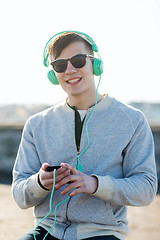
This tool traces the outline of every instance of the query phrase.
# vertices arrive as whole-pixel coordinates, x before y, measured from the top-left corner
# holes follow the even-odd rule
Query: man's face
[[[88,93],[95,88],[94,82],[93,71],[92,62],[91,60],[88,56],[86,59],[86,64],[81,68],[77,68],[73,67],[70,61],[68,61],[67,68],[64,72],[60,73],[55,72],[57,78],[60,84],[63,89],[68,95],[68,96],[72,95],[73,96],[79,95],[84,93]],[[63,49],[60,55],[56,60],[61,59],[69,59],[78,54],[91,54],[87,50],[84,43],[80,41],[77,41],[70,44],[70,45]]]

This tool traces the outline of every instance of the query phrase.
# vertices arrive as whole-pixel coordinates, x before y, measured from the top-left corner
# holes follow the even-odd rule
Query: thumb
[[[61,165],[60,163],[61,167],[65,167],[66,169],[71,170],[69,171],[73,174],[77,174],[79,171],[71,165],[66,163],[61,163]]]
[[[42,170],[46,171],[46,168],[50,165],[47,163],[43,163],[42,168],[41,166]]]

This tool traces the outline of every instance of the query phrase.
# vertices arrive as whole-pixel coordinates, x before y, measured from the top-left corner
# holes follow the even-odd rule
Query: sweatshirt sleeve
[[[41,188],[38,182],[38,172],[41,166],[36,148],[34,143],[33,136],[30,125],[30,122],[28,121],[25,126],[23,132],[21,141],[16,160],[13,170],[13,181],[12,188],[13,196],[16,202],[19,206],[20,208],[24,209],[35,206],[36,205],[40,203],[48,193],[49,192]]]
[[[154,151],[154,144],[152,134],[148,123],[142,113],[142,115],[138,125],[133,134],[131,139],[126,147],[123,151],[123,160],[122,164],[123,172],[123,178],[119,178],[117,179],[109,175],[105,176],[96,176],[98,179],[98,189],[93,195],[101,198],[106,201],[110,201],[112,204],[124,206],[124,205],[137,206],[144,206],[150,204],[154,198],[156,194],[157,188],[157,179],[155,162]]]

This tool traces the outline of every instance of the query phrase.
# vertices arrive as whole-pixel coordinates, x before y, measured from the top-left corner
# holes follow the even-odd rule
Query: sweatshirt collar
[[[95,111],[100,111],[105,108],[111,104],[114,98],[112,98],[107,94],[105,94],[102,100],[98,102],[96,106]],[[66,98],[65,104],[63,101],[66,111],[74,110],[77,108],[74,106],[70,106]],[[94,105],[90,107],[87,111],[92,111],[95,105]]]

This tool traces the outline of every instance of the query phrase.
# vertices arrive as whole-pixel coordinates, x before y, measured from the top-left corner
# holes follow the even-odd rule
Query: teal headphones
[[[86,123],[86,131],[88,142],[88,143],[85,149],[79,154],[78,159],[78,163],[77,168],[81,173],[82,171],[82,166],[79,159],[82,154],[87,150],[90,144],[90,141],[88,131],[88,124],[92,115],[94,112],[97,105],[98,97],[98,88],[100,83],[101,77],[102,72],[103,74],[103,63],[99,54],[98,54],[99,58],[94,58],[93,65],[93,72],[96,76],[100,76],[99,79],[98,85],[96,91],[96,102],[91,113],[90,114]],[[98,53],[98,47],[97,46],[91,38],[87,35],[81,32],[73,31],[64,31],[66,32],[61,32],[53,36],[47,43],[45,47],[43,56],[44,58],[44,65],[47,67],[49,67],[49,63],[48,56],[49,58],[48,49],[49,45],[51,44],[56,37],[64,33],[68,33],[71,32],[76,33],[83,37],[90,45],[91,43],[92,48],[94,52]],[[51,192],[50,201],[50,205],[49,203],[50,210],[48,214],[38,223],[34,230],[34,240],[38,240],[36,238],[35,232],[39,225],[50,215],[53,210],[52,209],[52,202],[55,185],[55,172],[54,170],[53,177],[53,187]],[[70,197],[67,197],[67,198],[57,204],[54,210],[55,218],[53,224],[44,237],[43,240],[45,240],[47,236],[51,231],[55,225],[56,221],[56,215],[57,207],[61,204],[70,199]],[[51,82],[55,85],[58,85],[59,83],[53,70],[50,70],[48,73],[48,77]]]
[[[53,70],[54,69],[49,69],[49,61],[48,56],[49,58],[48,48],[51,43],[59,36],[65,33],[75,33],[79,35],[92,46],[92,50],[98,54],[98,58],[94,58],[93,63],[93,72],[96,76],[100,76],[103,72],[103,63],[101,58],[98,52],[98,47],[95,43],[91,37],[86,34],[82,32],[74,31],[68,30],[70,31],[66,31],[60,32],[56,34],[51,38],[49,40],[45,46],[43,54],[43,62],[44,66],[48,68],[48,71],[47,76],[50,81],[55,85],[59,85],[58,79],[57,78]]]

